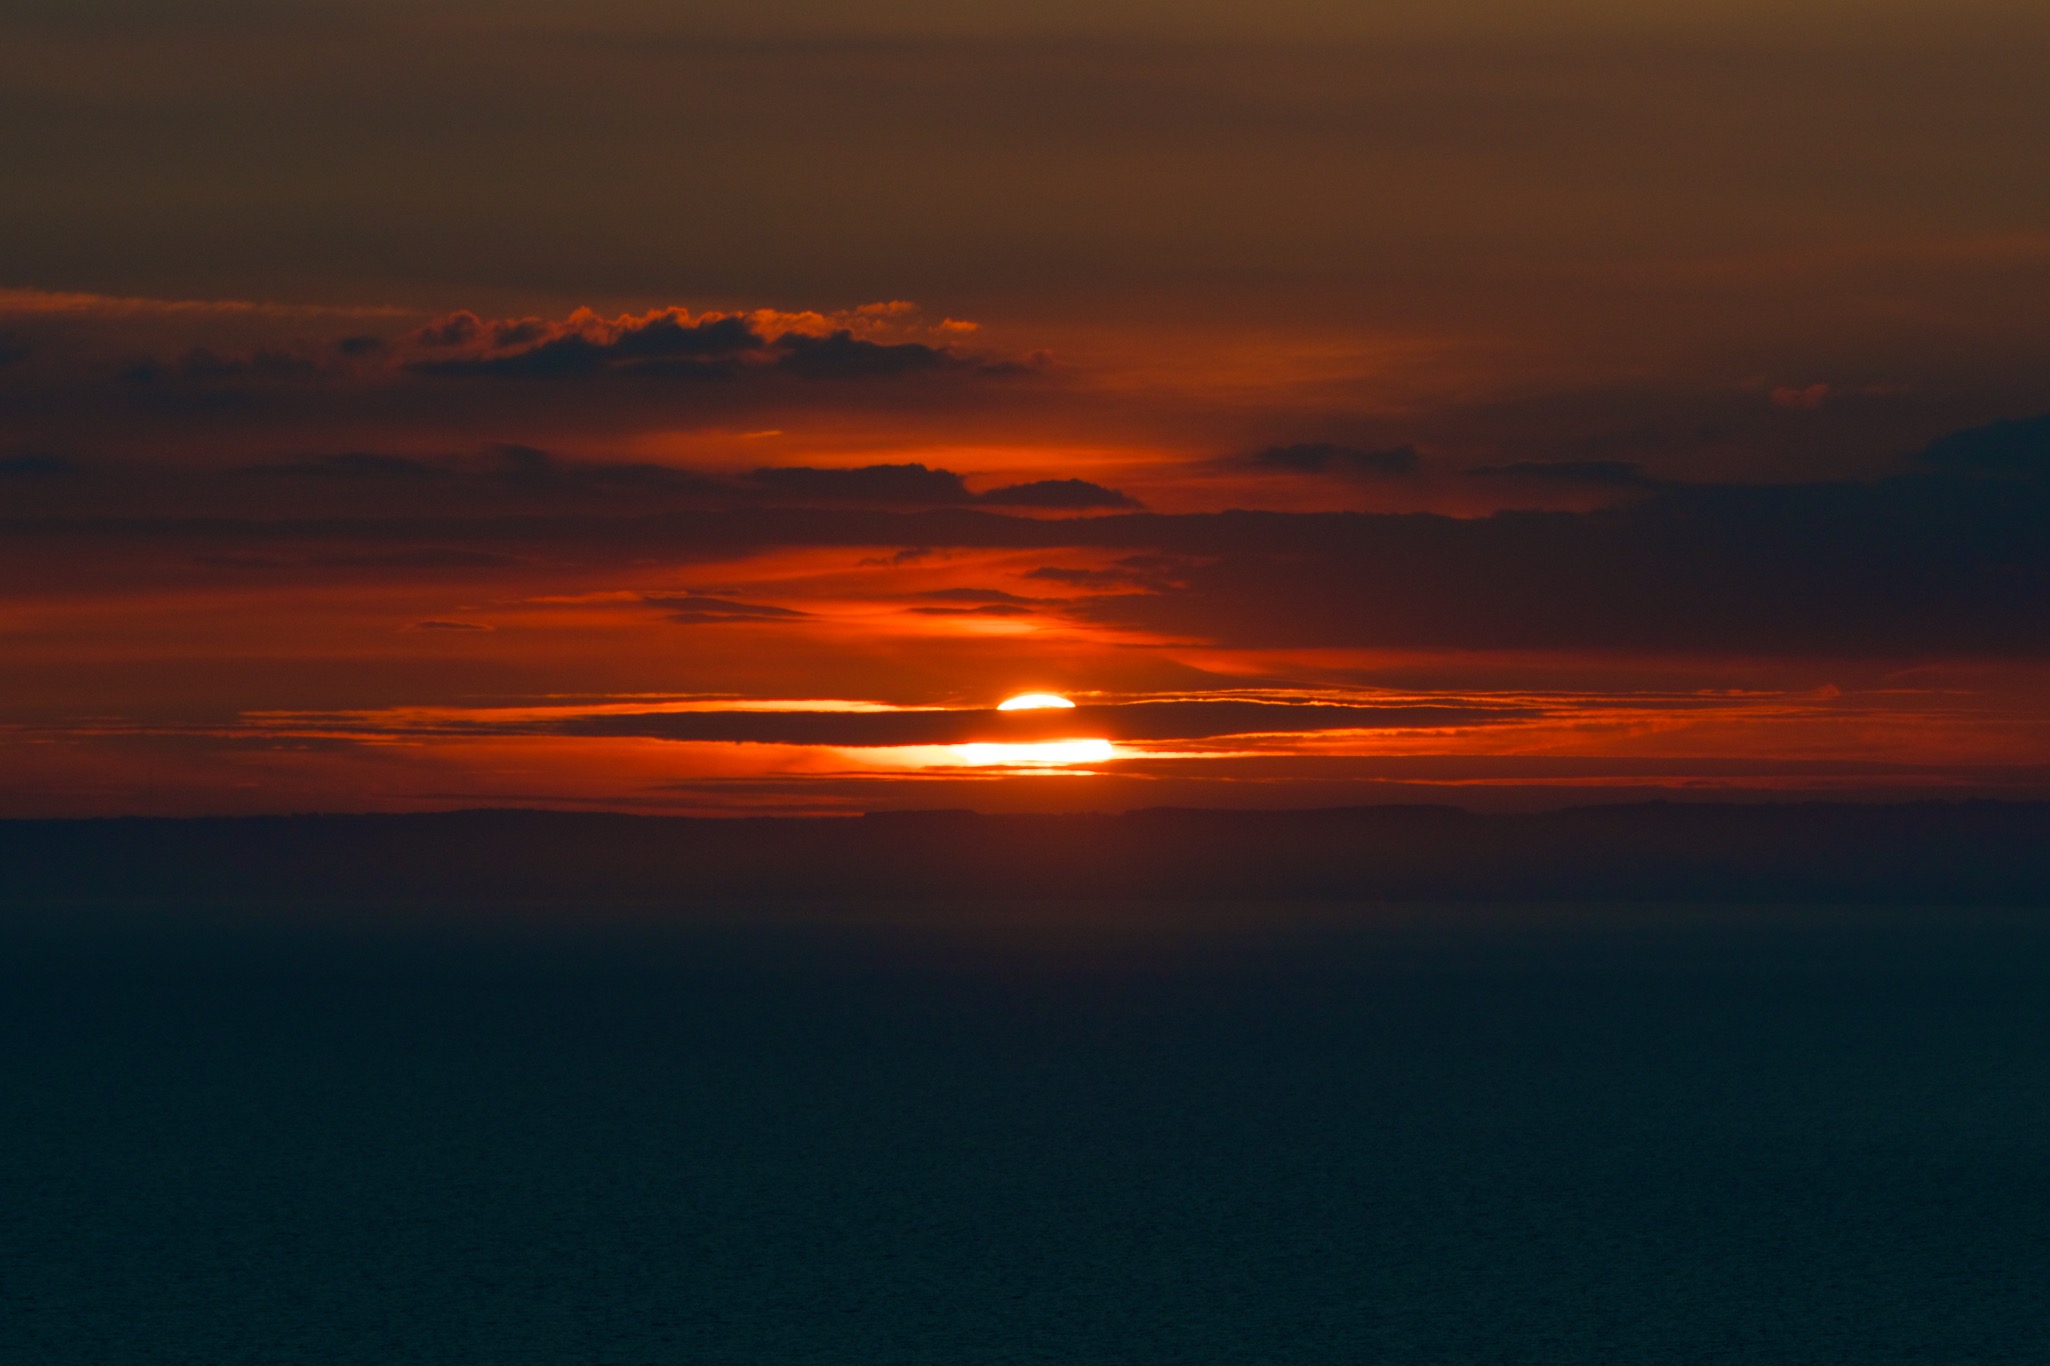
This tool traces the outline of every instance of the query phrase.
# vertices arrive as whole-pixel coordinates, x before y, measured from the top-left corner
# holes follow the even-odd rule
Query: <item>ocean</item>
[[[961,904],[618,912],[579,907],[351,912],[299,905],[50,911],[9,920],[0,972],[0,1362],[155,1366],[938,1363],[1912,1363],[2050,1361],[2050,912],[1928,908],[1020,906]]]

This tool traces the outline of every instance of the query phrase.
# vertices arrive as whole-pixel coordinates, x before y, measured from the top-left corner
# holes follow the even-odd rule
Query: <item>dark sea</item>
[[[967,904],[897,914],[885,907],[646,912],[177,907],[13,915],[0,952],[0,1363],[214,1365],[977,1363],[2011,1363],[2050,1359],[2050,912],[1636,907],[1001,907]]]

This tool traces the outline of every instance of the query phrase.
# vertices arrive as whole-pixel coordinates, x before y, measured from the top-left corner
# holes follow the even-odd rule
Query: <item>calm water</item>
[[[0,974],[0,1354],[6,1363],[1021,1363],[2014,1362],[2050,1354],[2050,914],[1381,911],[1262,926],[1259,917],[1066,911],[1059,924],[968,908],[947,928],[780,922],[770,927],[442,928],[15,924]]]

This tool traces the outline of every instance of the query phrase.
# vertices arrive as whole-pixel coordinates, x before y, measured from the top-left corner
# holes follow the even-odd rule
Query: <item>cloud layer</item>
[[[1115,563],[1029,565],[1019,572],[1061,592],[1032,610],[1084,624],[1242,648],[1439,648],[1928,658],[2050,656],[2050,425],[2038,419],[1964,432],[1931,445],[1915,471],[1872,482],[1639,486],[1635,500],[1586,512],[1504,511],[1481,517],[1244,511],[1177,515],[1128,511],[1129,498],[1084,480],[1050,480],[974,493],[960,474],[915,463],[832,469],[793,465],[721,477],[646,463],[575,462],[528,448],[499,448],[460,462],[350,453],[255,468],[187,491],[196,503],[222,490],[265,514],[120,515],[119,478],[111,508],[94,511],[90,478],[59,459],[16,456],[0,473],[32,494],[74,482],[85,488],[67,514],[6,518],[14,544],[54,565],[70,559],[201,563],[472,572],[495,566],[685,564],[844,546],[1111,555]],[[1015,596],[944,610],[1018,616],[1030,600]],[[359,513],[313,515],[361,492]],[[686,608],[697,620],[723,609]]]

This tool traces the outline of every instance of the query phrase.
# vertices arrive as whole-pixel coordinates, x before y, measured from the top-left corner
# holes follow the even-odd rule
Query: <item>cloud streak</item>
[[[1239,512],[1182,514],[1112,511],[1081,518],[1045,518],[1034,499],[1016,514],[951,472],[913,464],[846,469],[770,468],[727,482],[640,466],[583,466],[516,449],[462,470],[371,456],[331,457],[264,475],[271,480],[378,485],[403,502],[443,482],[473,480],[534,495],[537,508],[591,490],[617,499],[584,512],[451,510],[433,515],[132,517],[106,514],[6,518],[10,539],[45,556],[271,555],[317,567],[410,566],[426,572],[542,562],[564,565],[684,564],[829,547],[1086,552],[1112,561],[1073,567],[1043,563],[1017,573],[1067,590],[1065,599],[1031,609],[1089,626],[1244,648],[1443,648],[1911,658],[2050,656],[2050,479],[2039,475],[2041,423],[2013,423],[1939,441],[1921,471],[1867,483],[1670,485],[1646,489],[1633,503],[1586,512],[1507,512],[1464,518],[1425,514]],[[30,490],[78,482],[64,467],[30,461],[9,477]],[[1020,616],[1022,603],[952,604],[948,610]],[[627,509],[671,493],[692,506],[639,515]],[[1061,481],[1062,502],[1082,481]]]

